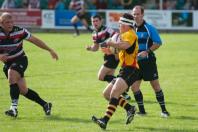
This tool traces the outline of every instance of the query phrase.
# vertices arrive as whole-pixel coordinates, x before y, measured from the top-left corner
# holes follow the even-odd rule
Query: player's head
[[[144,15],[144,10],[143,6],[138,6],[140,5],[136,6],[135,6],[132,11],[132,16],[133,14],[134,19],[137,24],[138,25],[142,24]]]
[[[102,22],[102,17],[99,15],[97,14],[91,17],[91,19],[92,25],[95,30],[101,29],[99,28],[102,26],[103,20]]]
[[[135,23],[134,19],[132,15],[128,13],[124,13],[122,17],[121,16],[119,20],[120,32],[122,33],[127,31],[135,27]]]
[[[12,31],[14,24],[12,17],[12,15],[10,13],[6,12],[5,12],[1,14],[0,19],[0,21],[1,27],[5,30],[3,31],[8,32]]]

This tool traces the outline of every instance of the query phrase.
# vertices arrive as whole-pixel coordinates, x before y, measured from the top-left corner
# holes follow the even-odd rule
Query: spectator
[[[96,8],[99,9],[107,9],[107,0],[96,0]]]
[[[55,6],[55,9],[58,10],[64,10],[65,9],[65,5],[63,1],[64,0],[58,0],[58,1]]]
[[[48,0],[41,0],[40,3],[40,9],[48,9]]]
[[[48,0],[48,9],[54,9],[57,2],[57,0]]]
[[[108,9],[123,9],[123,5],[122,7],[120,0],[109,0],[108,3]]]
[[[121,4],[122,5],[124,9],[131,9],[132,8],[132,4],[133,0],[120,0]]]
[[[159,9],[159,1],[157,0],[146,0],[145,4],[144,5],[145,8],[148,9]]]
[[[97,0],[86,0],[86,4],[88,9],[96,9],[96,4]]]
[[[4,0],[3,5],[2,3],[1,9],[5,9],[16,8],[15,0]]]
[[[192,0],[186,0],[186,1],[183,7],[184,10],[193,10],[194,9],[194,5],[192,4],[194,4]]]
[[[40,0],[29,0],[28,4],[28,8],[31,9],[39,9],[40,7]]]

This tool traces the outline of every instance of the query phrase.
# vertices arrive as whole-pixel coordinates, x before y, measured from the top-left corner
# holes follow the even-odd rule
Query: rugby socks
[[[18,86],[15,82],[15,84],[11,84],[10,87],[10,96],[12,101],[11,102],[11,109],[17,109],[18,102],[20,91]]]
[[[118,99],[119,104],[118,102],[119,106],[123,107],[127,112],[131,107],[131,106],[124,98],[120,96]]]
[[[160,105],[162,112],[166,111],[165,104],[163,91],[161,90],[157,92],[156,93],[156,98],[158,102]]]
[[[116,77],[112,75],[105,75],[104,77],[104,81],[107,81],[109,83]]]
[[[28,91],[24,96],[29,99],[33,101],[34,101],[39,104],[43,107],[47,102],[46,102],[42,99],[40,97],[36,92],[28,88]]]
[[[141,113],[145,113],[145,110],[143,102],[143,96],[141,91],[140,90],[138,91],[134,93],[133,93],[136,101],[138,105],[139,110]]]
[[[77,29],[77,24],[73,24],[76,34],[79,35],[80,34],[78,28]]]
[[[109,102],[109,104],[106,111],[105,116],[103,118],[105,122],[106,124],[112,116],[116,110],[118,103],[118,99],[114,98],[111,98]]]

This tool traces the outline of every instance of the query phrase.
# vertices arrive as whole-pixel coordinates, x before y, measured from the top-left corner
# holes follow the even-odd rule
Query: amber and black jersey
[[[136,67],[134,68],[139,68],[137,61],[138,47],[138,38],[136,34],[133,30],[130,30],[122,34],[121,35],[121,41],[123,41],[127,42],[131,45],[128,49],[124,50],[120,50],[119,55],[119,59],[122,67],[127,66]]]
[[[17,27],[19,26],[14,26],[11,32],[8,34],[5,33],[2,27],[0,27],[0,54],[8,54],[8,61],[16,58],[20,56],[25,55],[23,48],[23,40],[26,39],[30,38],[31,35],[29,31],[28,32],[25,28]]]

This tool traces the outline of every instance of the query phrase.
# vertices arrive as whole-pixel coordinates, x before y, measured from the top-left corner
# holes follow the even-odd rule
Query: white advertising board
[[[55,28],[55,14],[54,10],[42,10],[42,28]]]
[[[172,10],[145,10],[145,12],[144,19],[149,23],[156,27],[157,29],[164,30],[198,30],[198,11],[194,11]],[[106,22],[107,26],[109,26],[113,28],[118,28],[118,24],[119,18],[123,13],[130,12],[129,10],[110,10],[106,11]]]

